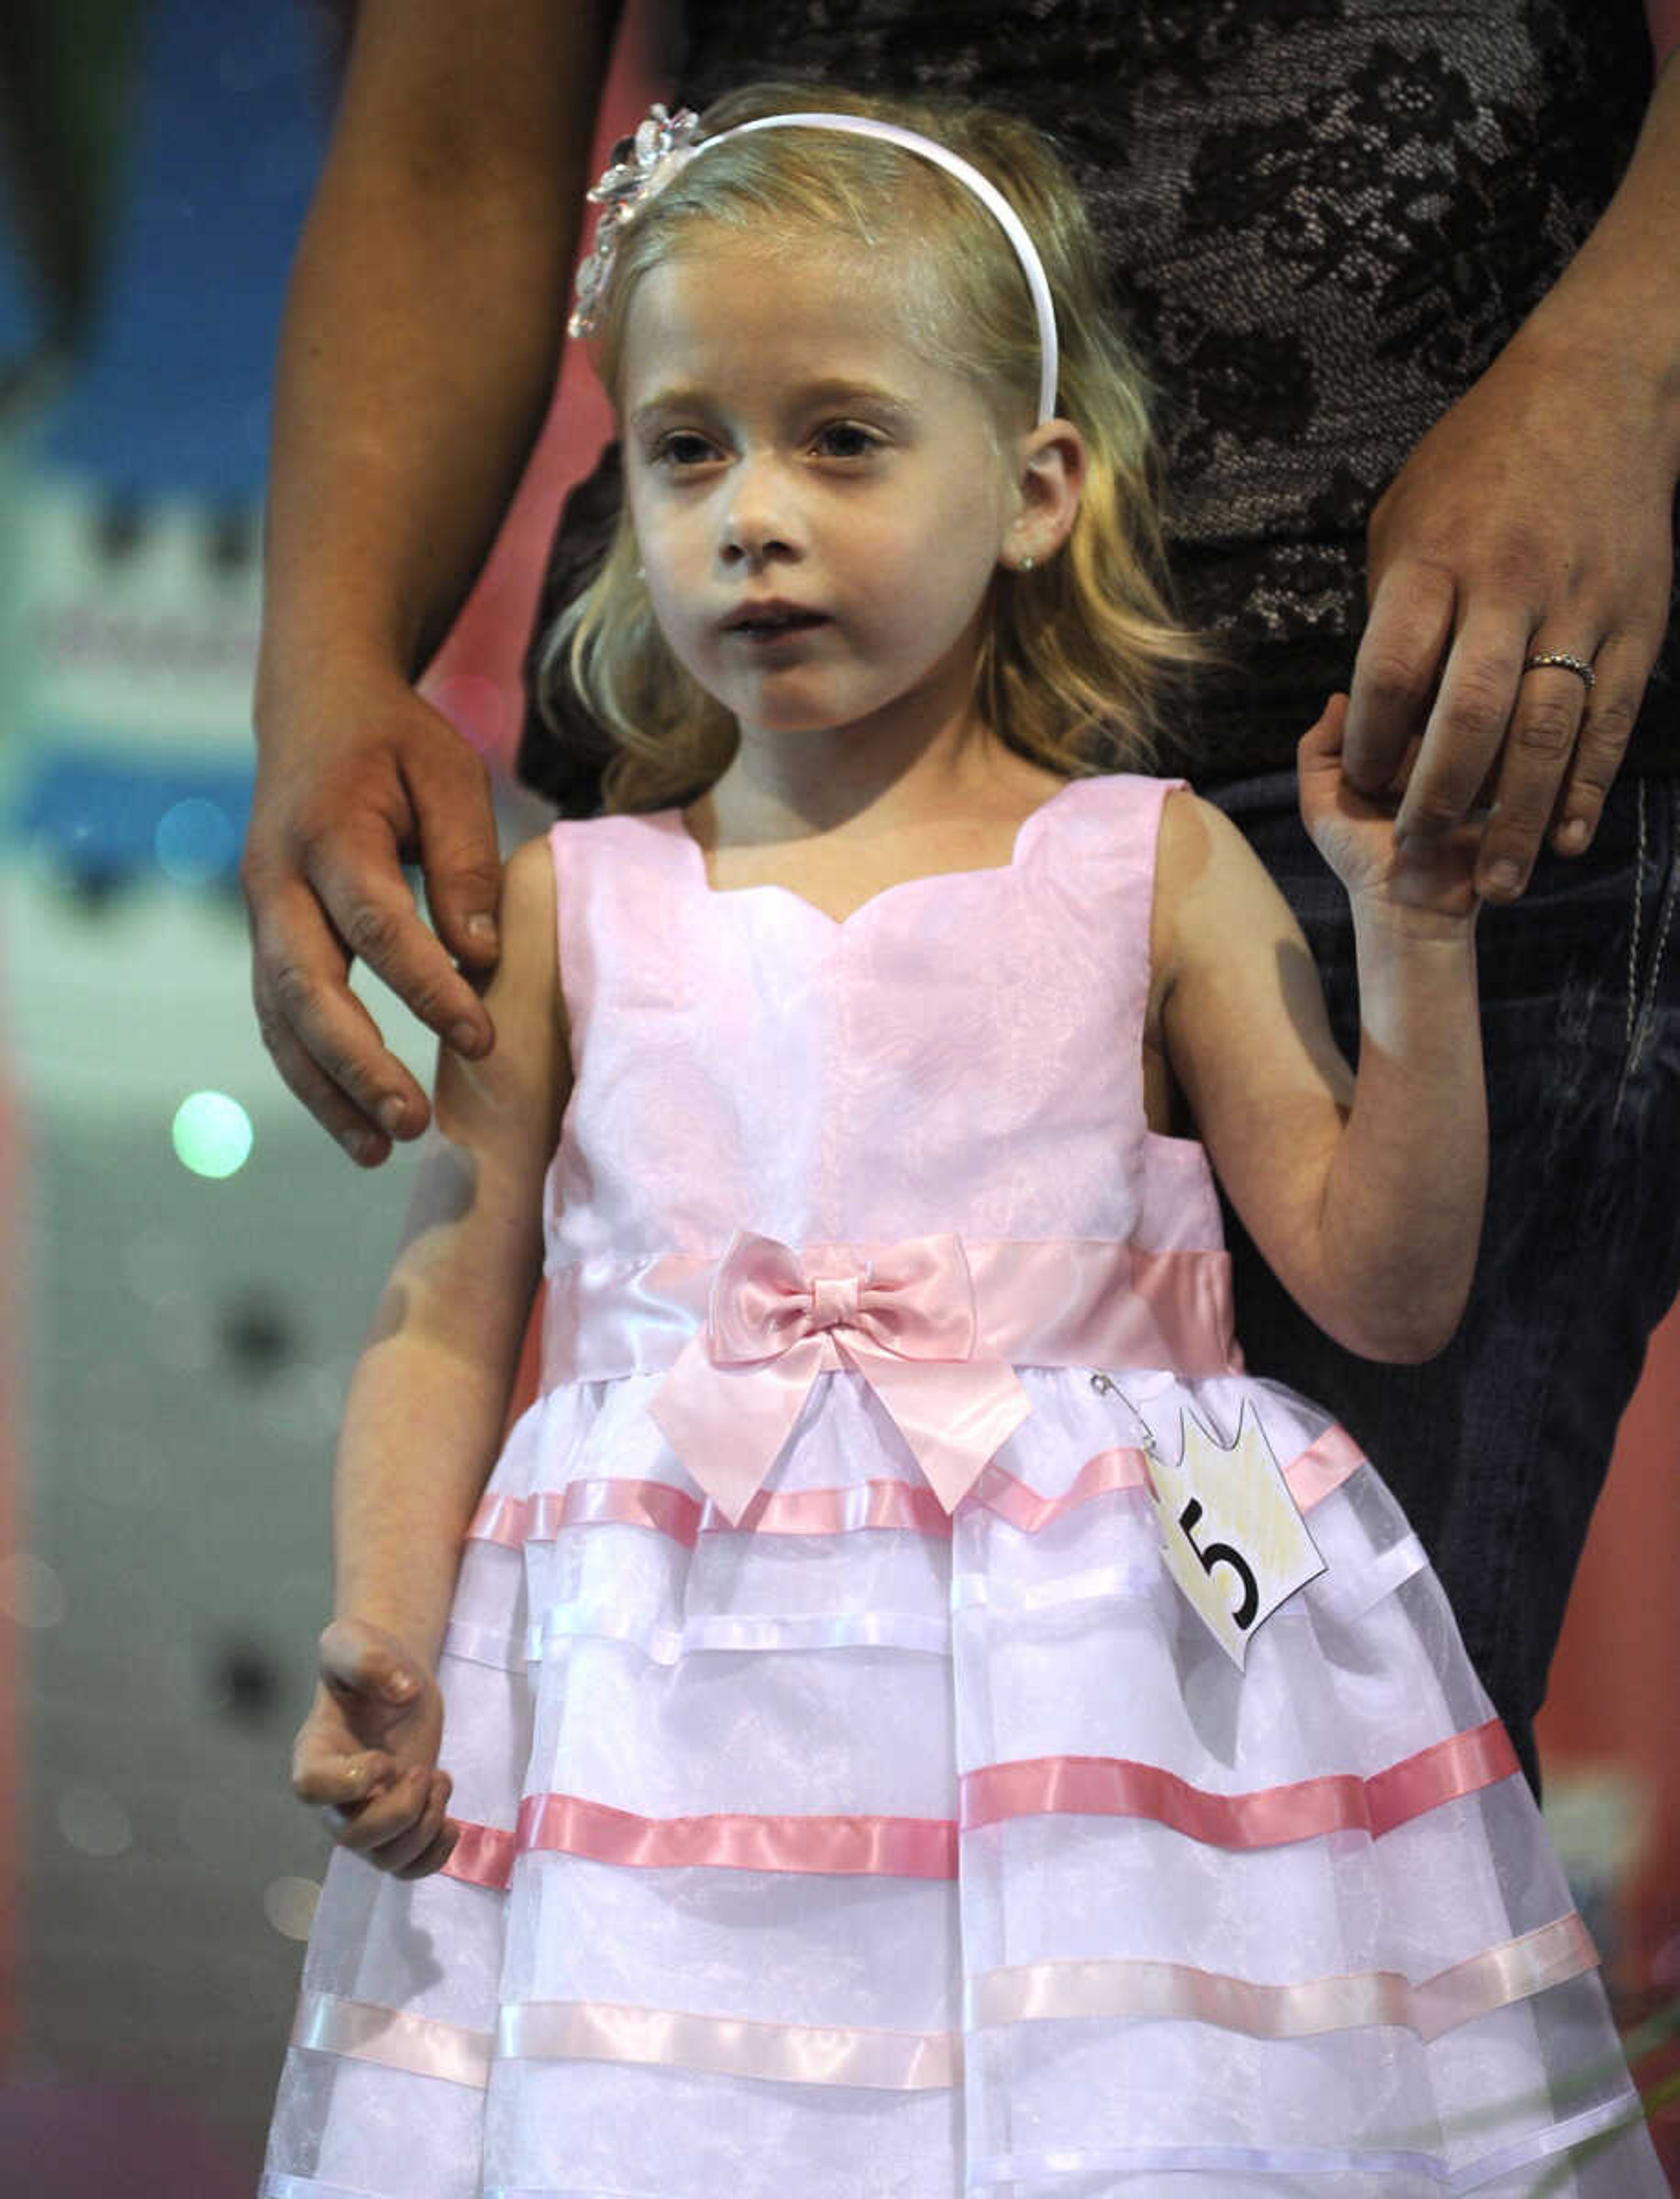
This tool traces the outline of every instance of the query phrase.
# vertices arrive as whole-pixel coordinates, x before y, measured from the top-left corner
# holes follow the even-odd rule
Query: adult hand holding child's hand
[[[1392,793],[1362,794],[1346,773],[1344,758],[1349,698],[1338,693],[1299,744],[1297,753],[1301,818],[1321,855],[1340,878],[1356,909],[1381,907],[1456,925],[1474,919],[1480,905],[1475,878],[1482,831],[1479,823],[1463,822],[1435,842],[1427,854],[1401,853],[1395,837],[1400,797]]]
[[[436,1765],[443,1721],[442,1699],[433,1674],[394,1636],[362,1619],[349,1618],[333,1621],[322,1634],[317,1696],[294,1745],[291,1782],[300,1800],[319,1805],[335,1840],[399,1877],[418,1878],[439,1869],[454,1847],[457,1832],[444,1818],[452,1782]]]
[[[1419,443],[1375,510],[1369,530],[1370,615],[1355,664],[1344,764],[1352,785],[1370,795],[1404,777],[1398,830],[1421,849],[1460,829],[1479,802],[1494,803],[1479,838],[1476,879],[1482,897],[1509,902],[1524,890],[1543,840],[1567,856],[1586,848],[1626,750],[1668,614],[1675,471],[1680,455],[1669,381],[1621,339],[1625,318],[1580,277],[1564,286]],[[1570,663],[1528,667],[1531,658],[1566,656]]]

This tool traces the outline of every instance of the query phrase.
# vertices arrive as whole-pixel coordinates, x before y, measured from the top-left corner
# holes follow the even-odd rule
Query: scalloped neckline
[[[836,918],[795,890],[776,881],[761,881],[733,887],[716,887],[707,867],[707,852],[685,823],[680,805],[653,814],[668,824],[688,850],[702,890],[712,899],[721,901],[760,894],[780,895],[799,905],[834,931],[843,930],[881,901],[914,889],[945,884],[953,879],[1004,876],[1020,869],[1032,836],[1042,819],[1075,787],[1085,783],[1084,778],[1071,778],[1032,809],[1018,825],[1009,859],[1005,863],[930,872],[893,882],[867,896],[844,916]]]

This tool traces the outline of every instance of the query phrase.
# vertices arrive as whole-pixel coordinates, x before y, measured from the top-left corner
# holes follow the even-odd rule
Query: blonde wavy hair
[[[703,120],[709,136],[755,116],[822,108],[890,121],[943,142],[987,176],[1013,204],[1037,244],[1050,283],[1061,347],[1057,412],[1080,429],[1088,464],[1077,517],[1063,551],[1029,574],[997,573],[974,681],[978,714],[1009,748],[1067,777],[1154,766],[1166,703],[1210,651],[1174,618],[1166,594],[1155,458],[1143,373],[1108,311],[1101,253],[1071,179],[1042,136],[1024,123],[986,109],[771,84],[751,86],[712,105]],[[625,226],[597,321],[594,357],[606,389],[616,398],[629,301],[643,271],[687,248],[709,226],[758,243],[789,230],[815,230],[909,254],[918,344],[938,363],[978,382],[1004,434],[1020,433],[1033,420],[1040,365],[1036,324],[1020,261],[995,218],[965,186],[918,155],[875,139],[793,129],[753,133],[688,162]],[[733,718],[689,676],[663,640],[641,578],[628,511],[621,510],[608,554],[591,584],[558,615],[537,656],[536,702],[551,727],[563,727],[552,698],[565,678],[614,744],[602,783],[608,812],[659,808],[703,791],[728,767],[739,739]],[[1175,759],[1189,753],[1182,727],[1174,726]]]

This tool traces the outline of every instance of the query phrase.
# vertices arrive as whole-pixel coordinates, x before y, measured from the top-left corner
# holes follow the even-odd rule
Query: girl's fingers
[[[405,1880],[414,1880],[427,1875],[442,1868],[454,1851],[459,1837],[459,1828],[446,1822],[430,1847],[413,1863],[395,1872],[394,1875]]]
[[[397,1707],[412,1703],[423,1689],[423,1676],[395,1638],[357,1619],[339,1619],[329,1624],[319,1639],[319,1671],[323,1684],[338,1698],[374,1696]]]
[[[376,1751],[349,1755],[340,1752],[311,1748],[307,1740],[301,1740],[294,1755],[292,1775],[293,1791],[306,1804],[352,1806],[364,1803],[389,1776],[393,1767],[389,1758]]]
[[[1340,692],[1331,697],[1317,720],[1297,744],[1297,779],[1303,819],[1310,823],[1319,814],[1329,814],[1350,799],[1362,810],[1368,807],[1365,798],[1350,786],[1344,774],[1343,753],[1348,698]]]
[[[334,1838],[342,1846],[366,1855],[408,1833],[422,1814],[427,1803],[432,1774],[424,1769],[408,1772],[362,1805],[346,1807],[329,1805],[323,1810],[323,1817]]]
[[[1347,706],[1347,695],[1338,691],[1328,697],[1319,716],[1297,746],[1316,756],[1340,753],[1344,744]]]
[[[375,1848],[368,1858],[381,1869],[399,1875],[414,1869],[438,1844],[445,1828],[445,1815],[450,1788],[446,1776],[436,1773],[430,1781],[425,1808],[413,1826],[393,1840]]]

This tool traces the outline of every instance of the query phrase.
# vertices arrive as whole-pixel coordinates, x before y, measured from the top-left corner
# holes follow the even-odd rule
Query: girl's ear
[[[1018,509],[1006,530],[999,561],[1012,569],[1028,561],[1042,566],[1065,542],[1077,516],[1086,467],[1085,447],[1078,429],[1068,420],[1055,417],[1035,428],[1019,445]]]

